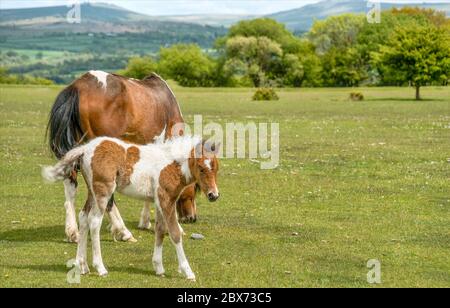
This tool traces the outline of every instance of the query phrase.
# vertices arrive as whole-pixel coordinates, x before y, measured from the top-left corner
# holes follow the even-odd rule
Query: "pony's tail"
[[[83,135],[79,113],[79,96],[78,89],[73,85],[71,85],[66,88],[58,95],[50,113],[47,129],[47,133],[50,149],[59,160],[68,152],[75,147],[76,147]]]
[[[52,166],[46,166],[42,168],[42,176],[45,181],[52,183],[64,180],[70,177],[71,173],[79,162],[80,158],[84,155],[85,146],[80,146],[68,152],[56,165]]]

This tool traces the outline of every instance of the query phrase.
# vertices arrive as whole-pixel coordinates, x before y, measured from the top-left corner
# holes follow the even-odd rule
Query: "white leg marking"
[[[150,202],[146,200],[142,211],[138,228],[144,230],[150,230],[151,228],[151,221],[150,206]]]
[[[87,214],[83,211],[81,211],[79,216],[80,226],[80,235],[78,245],[77,253],[76,262],[80,269],[81,270],[81,274],[84,275],[89,273],[89,269],[87,261],[87,247],[89,228],[88,219]]]
[[[65,200],[66,220],[65,232],[69,242],[78,242],[79,238],[79,234],[78,229],[76,218],[75,201],[77,189],[74,183],[69,179],[64,180],[65,196],[66,202]]]
[[[184,251],[182,244],[182,240],[180,240],[180,242],[176,244],[174,244],[176,249],[178,259],[179,263],[179,268],[182,274],[184,274],[188,280],[196,281],[195,280],[195,275],[192,270],[186,257]]]
[[[163,245],[159,246],[155,244],[153,256],[152,260],[155,272],[156,272],[156,275],[161,276],[163,276],[165,272],[163,265]]]
[[[100,231],[103,219],[103,215],[97,207],[95,206],[91,211],[88,218],[91,236],[92,245],[93,253],[93,265],[97,271],[100,276],[104,276],[108,274],[108,273],[103,263],[101,252],[100,237]]]

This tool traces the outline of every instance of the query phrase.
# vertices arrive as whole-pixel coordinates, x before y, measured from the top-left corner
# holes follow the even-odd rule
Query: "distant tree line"
[[[157,57],[139,57],[130,59],[127,67],[119,73],[136,78],[141,78],[153,71],[159,72],[163,77],[173,79],[183,86],[198,87],[226,86],[231,87],[243,86],[298,87],[348,87],[364,85],[410,85],[415,87],[417,98],[420,98],[420,87],[427,85],[447,85],[450,78],[450,20],[442,13],[428,9],[408,8],[383,11],[380,24],[369,24],[364,15],[346,14],[315,22],[310,31],[299,37],[287,30],[284,25],[270,19],[258,19],[240,22],[231,28],[227,35],[216,40],[214,50],[206,52],[195,44],[177,44],[167,48],[162,48]]]
[[[11,74],[4,68],[0,67],[0,84],[21,84],[42,85],[51,85],[55,83],[51,80],[45,78],[32,76],[31,75],[23,74]]]

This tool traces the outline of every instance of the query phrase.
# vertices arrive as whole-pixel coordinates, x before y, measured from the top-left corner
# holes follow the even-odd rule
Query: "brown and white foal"
[[[90,232],[93,250],[93,265],[101,276],[108,274],[102,260],[100,244],[100,229],[105,211],[114,201],[110,199],[116,190],[121,193],[135,198],[154,201],[156,206],[155,246],[153,257],[153,264],[157,275],[164,275],[164,269],[162,261],[162,243],[167,230],[176,249],[180,271],[190,280],[195,280],[195,276],[186,258],[182,244],[182,237],[183,231],[177,220],[176,202],[183,190],[195,181],[211,202],[216,201],[219,197],[219,193],[216,183],[217,172],[219,167],[217,158],[218,148],[215,144],[202,142],[200,138],[187,136],[170,139],[164,143],[141,146],[126,143],[118,139],[102,137],[94,140],[69,152],[54,166],[43,168],[43,177],[47,180],[53,182],[65,179],[69,177],[75,163],[79,163],[89,192],[87,201],[79,216],[80,224],[80,239],[78,244],[77,263],[80,267],[82,275],[90,272],[87,263],[87,249],[88,233]],[[123,226],[120,217],[110,212],[112,226]]]

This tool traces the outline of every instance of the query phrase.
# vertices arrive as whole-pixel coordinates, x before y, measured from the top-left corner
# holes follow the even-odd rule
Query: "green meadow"
[[[280,124],[280,167],[273,170],[260,170],[258,163],[247,159],[222,159],[219,177],[220,201],[210,205],[204,196],[198,197],[199,219],[197,223],[183,226],[187,235],[184,240],[186,254],[197,277],[197,283],[189,283],[178,274],[175,250],[166,237],[164,255],[166,278],[155,277],[151,262],[154,242],[154,233],[136,230],[142,203],[122,196],[117,196],[119,208],[127,225],[137,239],[137,243],[115,243],[103,223],[102,244],[104,262],[110,273],[105,279],[93,274],[81,277],[81,285],[68,284],[66,262],[75,257],[76,245],[64,242],[64,196],[62,184],[46,185],[40,177],[41,166],[55,163],[44,140],[47,116],[60,87],[0,86],[0,287],[293,287],[450,287],[450,87],[423,88],[423,101],[414,101],[414,90],[409,88],[358,88],[366,98],[361,103],[348,100],[351,89],[290,89],[277,90],[281,100],[273,102],[252,102],[253,89],[193,89],[173,87],[186,119],[191,124],[194,114],[202,114],[205,122],[275,122]],[[367,263],[371,258],[381,261],[382,284],[377,285],[367,283]],[[86,191],[82,181],[76,205],[79,210],[85,201]],[[201,241],[190,240],[191,233],[202,233],[206,238]]]

